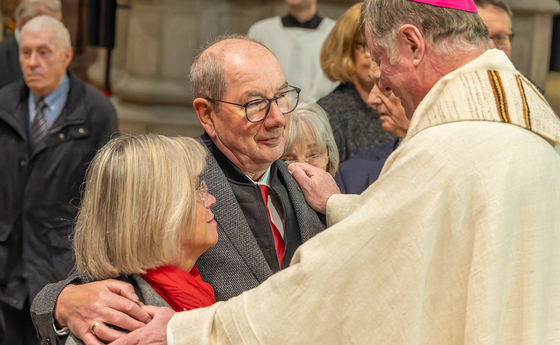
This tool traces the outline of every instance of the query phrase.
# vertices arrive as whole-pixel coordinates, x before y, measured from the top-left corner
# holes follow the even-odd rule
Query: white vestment
[[[300,98],[304,101],[314,102],[333,91],[339,83],[330,81],[324,73],[320,64],[320,52],[324,41],[334,26],[335,21],[324,17],[316,29],[283,26],[281,17],[277,16],[262,20],[252,25],[248,32],[248,36],[257,40],[269,48],[275,55],[281,64],[287,81],[291,85],[301,88]]]
[[[477,59],[441,79],[422,101],[413,116],[407,137],[389,158],[378,180],[359,196],[332,195],[327,206],[327,216],[334,225],[300,247],[294,257],[290,267],[274,275],[258,287],[226,302],[220,302],[208,308],[175,314],[168,326],[168,333],[176,344],[547,344],[560,344],[560,155],[553,147],[560,142],[560,120],[536,90],[520,75],[502,52],[490,50]]]

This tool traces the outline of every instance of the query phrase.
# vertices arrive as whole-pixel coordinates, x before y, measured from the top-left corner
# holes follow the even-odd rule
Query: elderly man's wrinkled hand
[[[107,326],[108,323],[128,331],[132,331],[146,325],[151,319],[150,315],[142,309],[142,305],[130,284],[115,280],[106,280],[81,285],[69,286],[62,290],[57,300],[54,313],[55,321],[61,327],[67,326],[73,334],[84,341],[88,345],[102,345],[101,339],[109,343],[125,334]]]
[[[316,211],[323,214],[326,214],[326,207],[328,199],[334,194],[340,194],[340,190],[332,176],[327,172],[319,168],[314,167],[306,163],[293,163],[288,166],[288,169],[296,181],[298,182],[308,204]]]
[[[147,325],[120,338],[111,344],[116,345],[167,345],[167,324],[174,314],[175,313],[172,309],[165,307],[144,306],[143,309],[148,312],[152,319]]]

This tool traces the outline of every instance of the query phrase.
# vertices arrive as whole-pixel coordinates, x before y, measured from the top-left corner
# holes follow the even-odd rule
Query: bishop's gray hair
[[[366,0],[362,8],[362,17],[364,29],[373,37],[376,47],[386,52],[392,64],[396,57],[396,37],[402,25],[407,24],[414,25],[433,46],[436,53],[443,55],[449,54],[456,50],[478,50],[483,52],[490,48],[487,28],[478,14],[465,11],[434,6],[407,0]]]

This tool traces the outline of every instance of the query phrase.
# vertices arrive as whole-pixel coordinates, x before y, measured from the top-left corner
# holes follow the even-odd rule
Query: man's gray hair
[[[227,40],[239,40],[252,42],[264,47],[268,50],[268,48],[261,43],[244,35],[237,34],[233,34],[219,37],[204,47],[195,58],[190,70],[191,88],[194,98],[206,98],[219,99],[225,94],[226,88],[226,84],[225,73],[223,67],[224,56],[228,54],[227,47],[222,47],[218,49],[208,49],[218,43]],[[215,104],[215,110],[218,111],[219,104]]]
[[[402,25],[411,24],[418,28],[422,34],[434,47],[436,54],[447,55],[458,49],[465,50],[475,50],[484,51],[490,48],[487,28],[477,14],[465,11],[434,6],[407,0],[367,0],[362,7],[362,14],[364,29],[370,33],[377,47],[385,51],[393,64],[396,57],[396,37]]]
[[[63,23],[56,19],[47,15],[42,15],[34,18],[30,20],[25,24],[21,30],[22,35],[27,32],[35,33],[42,32],[46,30],[51,30],[53,34],[53,43],[58,46],[59,49],[63,50],[71,47],[71,42],[70,35],[68,30]]]
[[[40,12],[41,7],[44,7],[53,12],[60,13],[62,12],[62,5],[60,0],[22,0],[16,9],[14,13],[15,18],[17,23],[21,19],[25,19],[27,20],[37,16]]]
[[[513,13],[509,5],[506,1],[502,0],[474,0],[475,5],[478,7],[482,6],[483,7],[487,5],[491,5],[502,9],[507,13],[511,20],[512,16],[513,18]]]

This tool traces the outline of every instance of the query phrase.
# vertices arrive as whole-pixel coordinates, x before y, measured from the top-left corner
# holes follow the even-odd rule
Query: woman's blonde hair
[[[320,149],[324,150],[329,159],[326,170],[334,177],[339,165],[339,153],[328,117],[322,107],[315,103],[310,103],[306,104],[299,104],[295,110],[290,115],[287,128],[288,128],[285,143],[283,156],[288,156],[296,143],[302,141],[306,138],[311,141],[314,141]]]
[[[117,277],[121,274],[145,273],[146,269],[155,268],[169,263],[179,255],[182,243],[188,236],[194,225],[196,209],[196,179],[205,166],[205,152],[201,145],[192,138],[180,137],[169,137],[153,134],[130,135],[113,139],[99,151],[88,168],[81,208],[78,214],[73,245],[76,257],[76,266],[91,278],[97,280]]]
[[[349,8],[338,20],[323,44],[320,57],[321,66],[328,78],[332,81],[351,82],[353,77],[356,72],[356,66],[353,57],[353,51],[354,43],[363,41],[361,29],[361,14],[362,3],[360,2]]]

